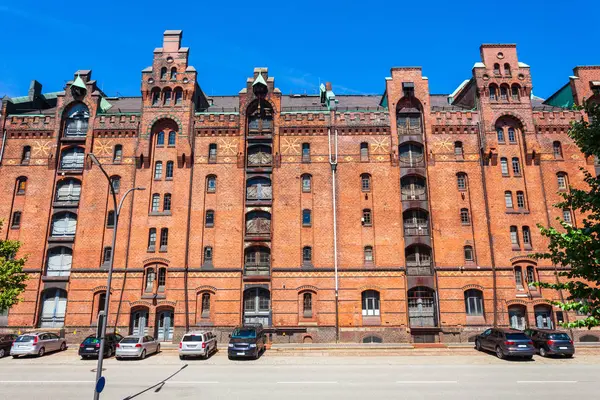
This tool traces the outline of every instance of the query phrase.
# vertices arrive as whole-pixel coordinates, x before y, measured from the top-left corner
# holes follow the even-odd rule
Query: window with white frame
[[[380,296],[378,291],[372,290],[367,290],[362,293],[362,316],[380,316]]]

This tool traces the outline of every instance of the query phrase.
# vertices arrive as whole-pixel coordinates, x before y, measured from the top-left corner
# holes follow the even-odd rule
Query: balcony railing
[[[407,267],[430,267],[431,265],[431,259],[429,258],[425,258],[421,255],[421,259],[416,260],[414,259],[407,258],[406,263]]]
[[[421,156],[405,157],[401,156],[399,159],[401,165],[407,167],[420,167],[424,166],[424,159],[422,155]]]
[[[407,236],[427,236],[429,235],[429,231],[428,227],[425,223],[424,225],[416,225],[418,226],[410,225],[405,225],[404,228],[404,235]]]
[[[71,202],[75,203],[79,202],[80,198],[80,194],[58,194],[55,199],[55,202]]]
[[[402,190],[402,200],[426,200],[427,198],[425,190],[419,191]]]
[[[246,199],[248,200],[263,201],[272,200],[272,186],[251,186],[247,188]]]
[[[272,130],[272,125],[273,125],[271,120],[259,119],[249,120],[249,133],[252,134],[259,134],[263,133],[266,134],[270,134]]]
[[[270,275],[270,264],[268,263],[246,263],[245,266],[244,271],[244,275],[249,276],[266,276]]]
[[[60,169],[63,170],[83,170],[84,164],[84,160],[82,157],[81,159],[73,160],[62,160],[60,164]]]
[[[431,267],[429,266],[408,266],[407,269],[407,275],[412,276],[431,276],[433,275],[433,271]]]
[[[422,131],[420,126],[411,126],[399,125],[397,126],[398,134],[401,135],[421,135]]]
[[[258,167],[265,166],[271,166],[273,158],[271,154],[259,152],[260,153],[257,153],[249,154],[247,159],[248,161],[248,166],[254,166]]]

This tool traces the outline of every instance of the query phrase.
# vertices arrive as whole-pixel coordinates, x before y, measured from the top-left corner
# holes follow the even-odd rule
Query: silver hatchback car
[[[32,333],[22,334],[13,342],[10,353],[13,358],[23,355],[37,355],[41,357],[48,352],[57,351],[64,351],[67,347],[66,340],[51,332],[34,332]]]
[[[182,338],[179,344],[179,358],[182,360],[189,356],[200,356],[206,358],[212,353],[217,351],[217,338],[212,332],[200,331],[193,331],[185,334]]]
[[[115,356],[117,360],[124,358],[135,358],[144,359],[147,355],[160,352],[160,343],[154,337],[147,335],[145,336],[131,335],[122,339],[116,346],[116,351]]]

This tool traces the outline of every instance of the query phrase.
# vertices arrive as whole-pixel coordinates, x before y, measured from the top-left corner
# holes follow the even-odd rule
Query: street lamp
[[[111,286],[113,267],[116,250],[115,252],[118,223],[118,219],[124,200],[130,192],[137,190],[146,190],[142,187],[138,187],[132,188],[126,191],[118,204],[112,181],[97,158],[93,153],[87,154],[100,169],[108,181],[114,205],[113,222],[113,234],[111,250],[111,256],[109,261],[107,283],[107,289],[103,311],[104,315],[101,320],[100,341],[101,339],[98,357],[96,376],[96,384],[94,390],[94,400],[98,400],[100,395],[98,383],[102,377],[102,372],[105,344],[106,328],[108,316]]]

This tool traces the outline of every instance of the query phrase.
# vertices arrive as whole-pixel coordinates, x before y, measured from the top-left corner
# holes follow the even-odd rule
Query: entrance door
[[[271,315],[270,308],[270,293],[267,289],[261,288],[253,288],[245,290],[244,294],[244,323],[259,323],[265,326],[270,326],[270,319]]]
[[[173,325],[174,315],[173,311],[169,310],[165,310],[158,313],[157,317],[156,330],[156,337],[158,341],[172,341],[173,337]]]
[[[64,325],[67,301],[66,292],[61,289],[51,289],[44,292],[42,303],[42,311],[40,317],[40,327],[47,328],[62,328]]]
[[[542,306],[543,307],[536,307],[534,311],[536,323],[536,327],[542,329],[553,329],[552,314],[551,310],[546,307]]]
[[[408,291],[408,305],[410,325],[412,327],[434,327],[437,325],[435,292],[431,288],[425,287],[416,287]]]
[[[147,335],[148,327],[147,328],[148,318],[148,311],[144,309],[145,310],[140,310],[134,311],[131,315],[131,334],[134,335],[141,335],[139,336]]]

